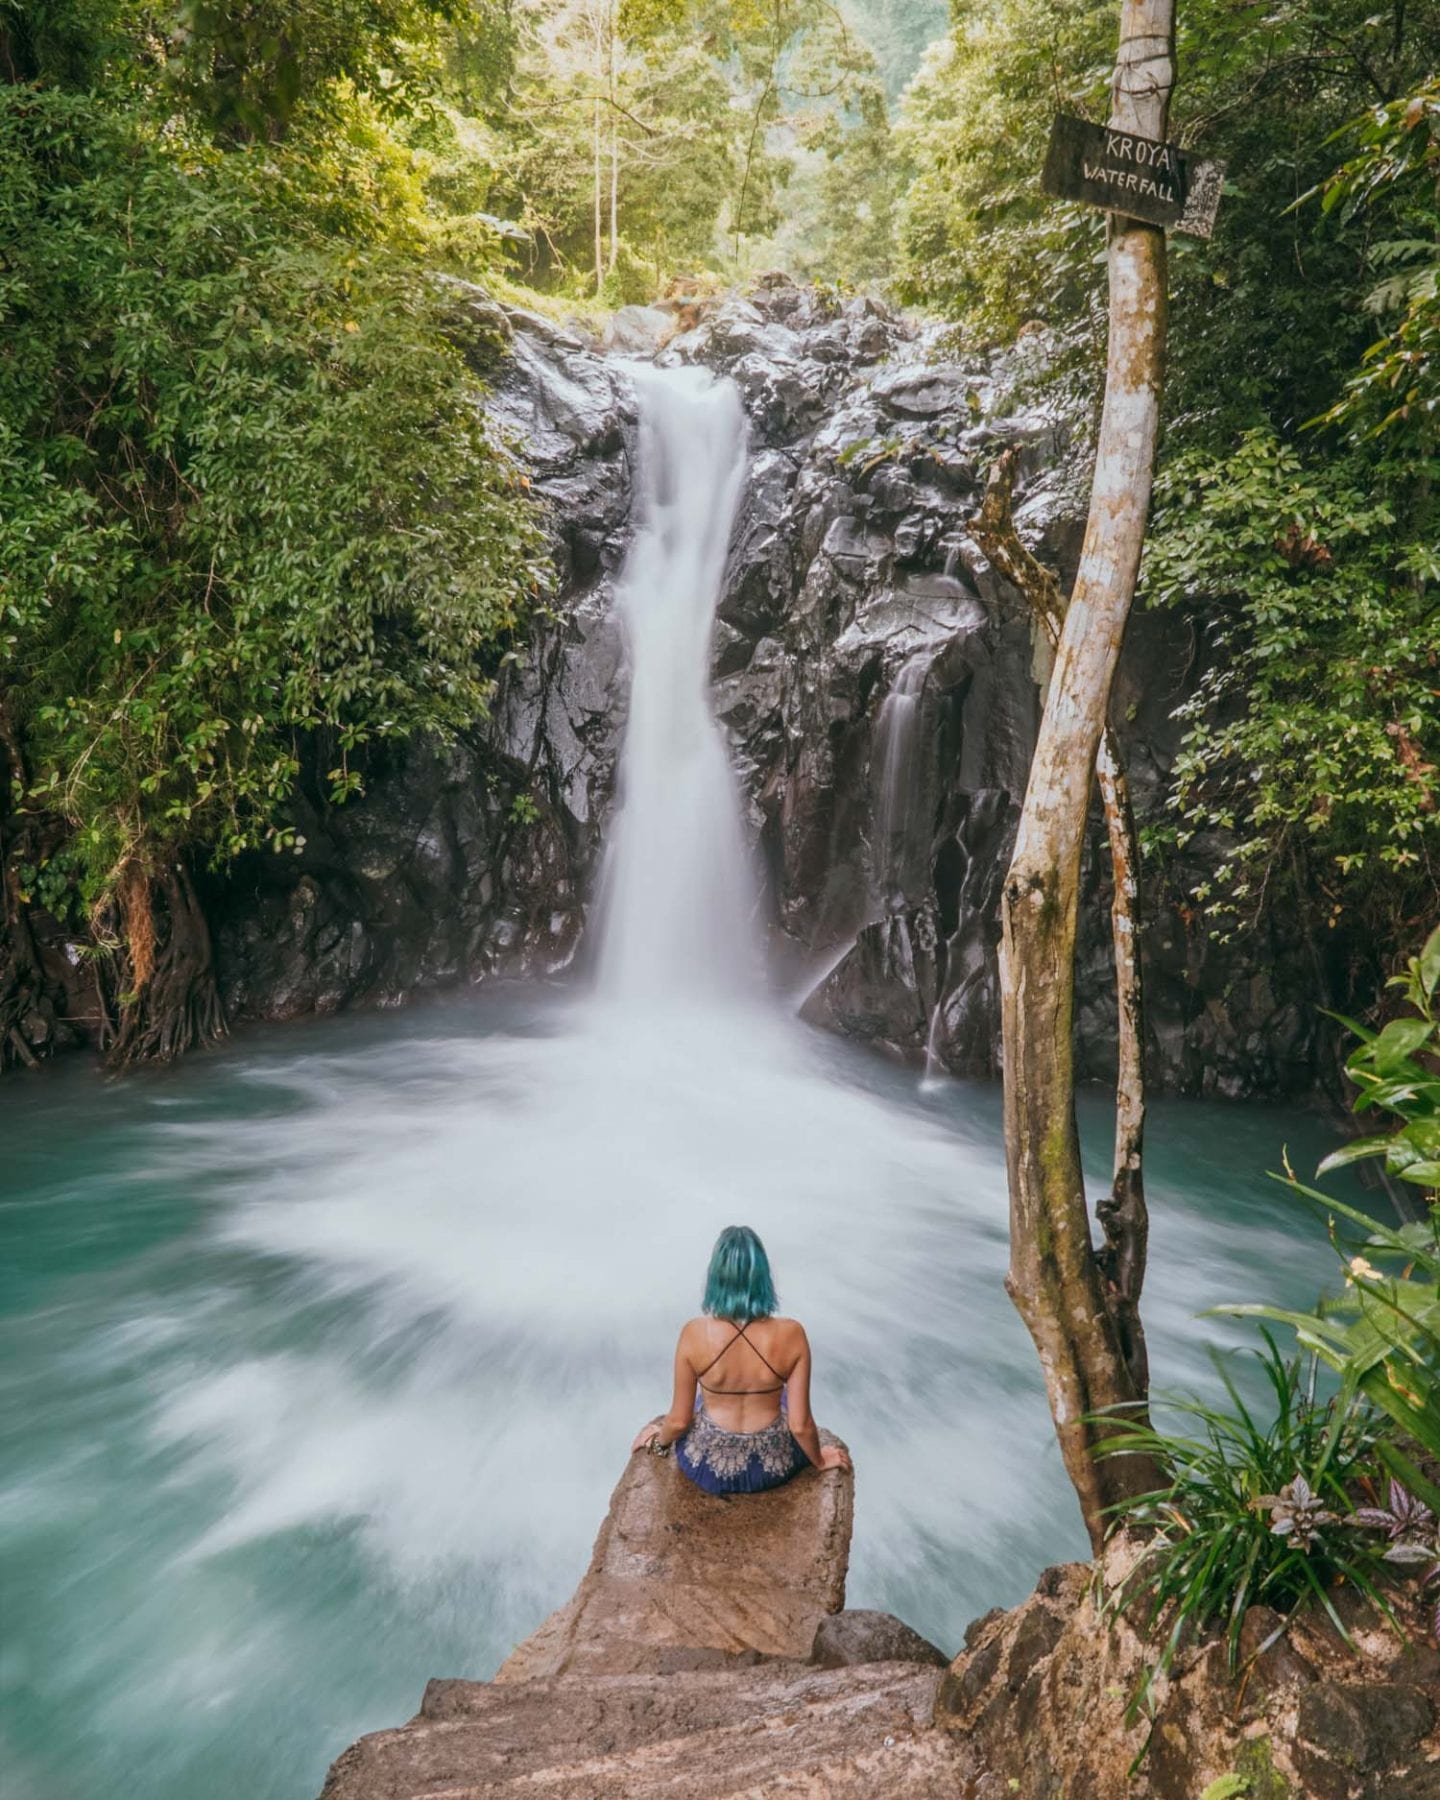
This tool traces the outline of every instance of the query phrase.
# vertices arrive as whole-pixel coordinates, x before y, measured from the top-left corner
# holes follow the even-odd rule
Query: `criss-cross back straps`
[[[721,1350],[697,1376],[697,1380],[707,1393],[728,1396],[740,1396],[784,1391],[786,1379],[774,1366],[755,1342],[749,1338],[745,1323],[736,1327],[733,1337],[722,1346]],[[727,1390],[704,1386],[704,1377],[741,1337],[777,1378],[776,1385],[753,1389]]]

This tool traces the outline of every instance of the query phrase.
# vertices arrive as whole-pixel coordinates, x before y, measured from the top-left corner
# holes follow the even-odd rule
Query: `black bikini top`
[[[783,1391],[787,1381],[753,1341],[748,1338],[745,1323],[736,1327],[735,1334],[705,1368],[697,1376],[697,1381],[704,1392],[717,1395],[732,1396],[756,1395]],[[776,1385],[755,1389],[729,1390],[707,1387],[703,1378],[741,1337],[777,1378]]]

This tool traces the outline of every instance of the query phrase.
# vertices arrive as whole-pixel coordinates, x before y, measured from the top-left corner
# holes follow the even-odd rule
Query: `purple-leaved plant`
[[[1303,1474],[1297,1473],[1293,1480],[1285,1485],[1278,1495],[1261,1495],[1254,1504],[1271,1509],[1271,1531],[1278,1536],[1288,1536],[1297,1547],[1306,1552],[1310,1549],[1322,1528],[1337,1522],[1337,1515],[1325,1506],[1321,1497],[1314,1492]]]
[[[1428,1565],[1422,1578],[1422,1587],[1430,1587],[1440,1581],[1440,1525],[1431,1509],[1413,1495],[1393,1476],[1389,1482],[1387,1507],[1366,1507],[1357,1509],[1352,1516],[1356,1523],[1385,1532],[1391,1541],[1384,1555],[1384,1561],[1398,1565]],[[1431,1621],[1432,1636],[1440,1643],[1440,1594],[1432,1602]]]

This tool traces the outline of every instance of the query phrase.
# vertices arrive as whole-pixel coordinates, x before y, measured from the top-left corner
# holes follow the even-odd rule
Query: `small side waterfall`
[[[622,577],[618,607],[627,637],[632,673],[629,716],[620,765],[620,798],[607,852],[600,908],[599,986],[602,996],[626,1001],[729,996],[750,986],[753,975],[748,864],[736,790],[723,740],[708,699],[711,632],[747,462],[745,419],[737,389],[700,368],[658,369],[636,366],[641,436],[636,486],[639,522]]]
[[[873,875],[882,900],[904,887],[907,860],[913,853],[913,836],[917,803],[917,754],[924,687],[935,657],[934,646],[927,646],[911,655],[898,672],[893,686],[883,701],[876,721],[874,766],[878,772],[875,797],[875,839],[873,847]]]

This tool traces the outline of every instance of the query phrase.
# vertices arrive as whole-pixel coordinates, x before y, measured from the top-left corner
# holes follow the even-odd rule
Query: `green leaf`
[[[1317,1178],[1338,1169],[1364,1159],[1386,1154],[1391,1145],[1391,1138],[1384,1135],[1375,1135],[1355,1140],[1326,1156],[1317,1167]]]
[[[1251,1784],[1249,1778],[1240,1774],[1231,1773],[1223,1775],[1210,1782],[1203,1791],[1200,1800],[1237,1800],[1251,1792]]]
[[[1440,983],[1440,925],[1427,938],[1419,957],[1419,972],[1421,988],[1427,998],[1433,998]]]
[[[1430,1021],[1417,1018],[1391,1020],[1367,1049],[1366,1054],[1381,1073],[1393,1073],[1400,1069],[1414,1053],[1429,1042],[1438,1027]]]

